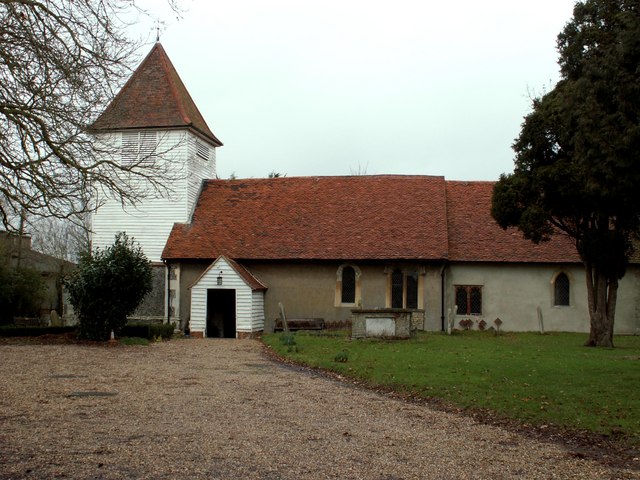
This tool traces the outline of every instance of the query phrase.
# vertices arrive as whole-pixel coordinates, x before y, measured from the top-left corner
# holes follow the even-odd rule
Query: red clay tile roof
[[[504,230],[498,226],[491,216],[491,200],[494,182],[470,182],[446,181],[447,197],[447,209],[449,240],[449,258],[453,261],[518,262],[556,263],[567,262],[580,262],[574,245],[568,237],[561,235],[554,236],[551,241],[536,245],[524,238],[521,232],[514,228]]]
[[[243,266],[239,264],[233,260],[223,256],[223,257],[227,262],[234,270],[245,282],[252,290],[257,290],[262,291],[267,290],[267,286],[262,282],[254,276],[254,274],[249,271]]]
[[[204,183],[191,224],[175,224],[162,255],[164,259],[213,259],[223,254],[236,260],[251,259],[405,259],[438,260],[447,257],[447,238],[445,208],[445,183],[443,177],[413,176],[345,176],[231,180],[211,180]]]
[[[92,129],[96,131],[109,131],[127,129],[160,128],[173,128],[186,127],[194,129],[217,146],[223,145],[212,133],[196,106],[160,43],[156,43],[149,53],[110,104],[94,123]]]
[[[205,183],[191,223],[175,225],[162,255],[164,259],[213,259],[223,254],[234,259],[380,260],[385,259],[429,260],[555,263],[580,262],[571,240],[559,235],[539,246],[525,239],[517,229],[502,230],[490,216],[493,182],[445,182],[443,177],[415,176],[356,176],[351,177],[315,177],[233,180],[210,180]]]

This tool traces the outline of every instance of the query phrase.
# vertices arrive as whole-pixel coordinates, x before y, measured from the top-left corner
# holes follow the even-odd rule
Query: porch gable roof
[[[235,261],[223,255],[221,255],[208,266],[204,271],[188,288],[189,289],[193,288],[196,285],[212,270],[216,270],[221,260],[227,263],[251,290],[256,291],[264,291],[269,288],[244,267]]]

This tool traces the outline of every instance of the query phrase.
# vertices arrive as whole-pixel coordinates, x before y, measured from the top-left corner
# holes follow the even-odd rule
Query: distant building
[[[37,271],[40,275],[45,287],[40,305],[36,312],[32,313],[36,316],[22,321],[31,324],[49,325],[54,311],[53,318],[60,317],[62,321],[71,324],[75,322],[70,304],[66,300],[63,289],[62,281],[65,276],[73,271],[77,267],[74,263],[35,251],[31,246],[31,237],[27,235],[21,235],[4,232],[0,232],[0,261],[5,262],[4,266],[11,269],[25,268]]]

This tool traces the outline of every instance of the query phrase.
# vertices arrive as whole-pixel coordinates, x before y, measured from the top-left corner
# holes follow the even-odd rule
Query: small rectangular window
[[[391,277],[392,282],[391,297],[391,308],[403,308],[403,298],[404,288],[403,279],[404,281],[403,273],[399,270],[394,270]]]
[[[457,308],[457,315],[482,315],[482,288],[479,286],[456,286],[455,293],[455,300]]]
[[[418,309],[418,274],[415,272],[406,275],[406,308],[411,309]]]

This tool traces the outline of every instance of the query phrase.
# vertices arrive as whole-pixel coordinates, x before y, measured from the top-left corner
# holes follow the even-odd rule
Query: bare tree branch
[[[0,221],[6,230],[16,230],[13,219],[17,213],[23,212],[29,217],[73,218],[99,206],[86,201],[88,195],[96,191],[106,192],[125,204],[134,203],[149,195],[168,194],[171,172],[162,160],[163,152],[154,152],[153,156],[123,165],[116,156],[119,146],[100,143],[88,133],[92,123],[103,110],[130,74],[130,62],[136,59],[137,43],[126,36],[127,17],[133,10],[145,14],[130,0],[0,0]],[[167,0],[173,9],[179,11],[175,0]]]

